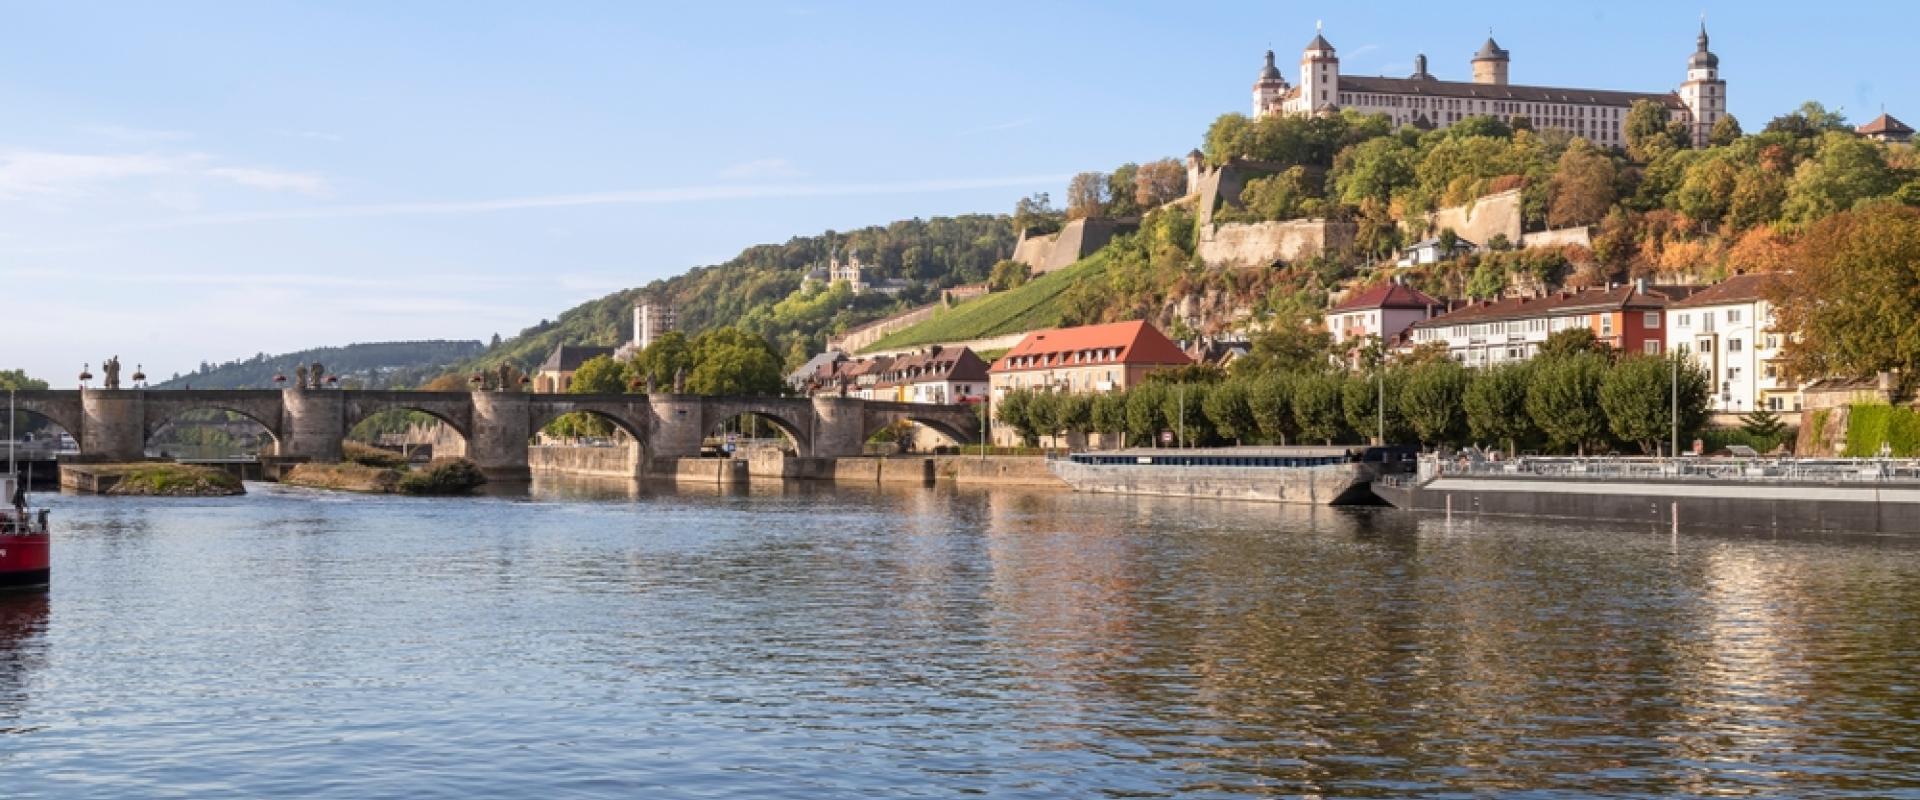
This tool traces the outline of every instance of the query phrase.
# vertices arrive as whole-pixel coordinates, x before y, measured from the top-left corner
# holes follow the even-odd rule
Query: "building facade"
[[[1507,298],[1495,301],[1477,301],[1411,325],[1403,345],[1409,348],[1442,343],[1452,358],[1472,368],[1532,358],[1550,335],[1563,330],[1581,328],[1591,330],[1599,342],[1617,351],[1658,355],[1665,352],[1665,311],[1674,296],[1685,296],[1687,291],[1676,288],[1650,289],[1639,283],[1533,297]]]
[[[1192,364],[1192,360],[1172,340],[1143,320],[1031,332],[989,368],[990,401],[996,403],[1012,391],[1023,389],[1075,393],[1098,393],[1121,391],[1136,385],[1153,372]],[[1004,426],[995,425],[993,436],[997,444],[1018,444],[1018,436]]]
[[[988,364],[967,347],[947,348],[935,346],[924,351],[895,358],[881,377],[877,388],[884,398],[901,402],[942,404],[972,402],[984,399],[988,389]]]
[[[1355,292],[1328,311],[1325,317],[1325,325],[1333,343],[1350,356],[1372,336],[1385,346],[1394,341],[1415,324],[1425,320],[1443,308],[1439,301],[1415,289],[1398,283],[1388,282]]]
[[[1711,376],[1710,411],[1739,415],[1763,408],[1789,413],[1801,411],[1803,400],[1800,385],[1787,380],[1780,362],[1786,335],[1772,329],[1773,315],[1764,294],[1774,276],[1763,274],[1738,274],[1671,305],[1667,311],[1667,345],[1671,352],[1680,353]]]
[[[584,362],[596,357],[613,355],[616,348],[600,346],[579,346],[562,344],[555,347],[534,373],[532,382],[535,392],[548,393],[564,393],[569,391],[573,375]]]
[[[1686,124],[1696,146],[1705,146],[1713,126],[1726,115],[1726,83],[1718,73],[1718,58],[1708,49],[1708,38],[1703,21],[1684,79],[1677,90],[1661,93],[1516,85],[1509,82],[1511,54],[1489,38],[1471,60],[1471,81],[1441,80],[1428,72],[1426,56],[1416,56],[1412,75],[1402,78],[1342,74],[1336,48],[1320,33],[1302,50],[1297,84],[1289,84],[1270,50],[1252,88],[1254,116],[1333,113],[1345,109],[1388,116],[1397,127],[1445,128],[1471,117],[1526,118],[1536,130],[1561,130],[1603,146],[1624,147],[1627,112],[1634,102],[1648,99],[1666,108],[1669,118]]]

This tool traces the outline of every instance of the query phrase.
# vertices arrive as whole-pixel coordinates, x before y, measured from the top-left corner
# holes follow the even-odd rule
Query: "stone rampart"
[[[895,332],[919,323],[931,317],[937,308],[937,304],[928,304],[860,326],[828,339],[828,348],[848,352],[856,352]]]
[[[1228,223],[1201,227],[1196,253],[1208,267],[1265,268],[1277,262],[1294,262],[1350,247],[1356,238],[1358,227],[1356,223],[1316,219],[1243,223]]]
[[[1567,246],[1592,247],[1591,228],[1584,226],[1523,234],[1520,241],[1521,247],[1529,249],[1562,247]]]
[[[1522,216],[1523,204],[1522,189],[1513,189],[1480,197],[1465,205],[1443,208],[1428,215],[1427,222],[1433,232],[1450,229],[1458,236],[1480,246],[1485,246],[1497,235],[1504,235],[1509,242],[1517,244],[1522,241]],[[1409,231],[1417,239],[1423,232]]]
[[[1059,232],[1038,236],[1028,236],[1023,232],[1011,259],[1027,264],[1034,276],[1063,268],[1097,251],[1108,244],[1116,234],[1128,232],[1138,227],[1137,221],[1112,218],[1083,218],[1067,222]]]

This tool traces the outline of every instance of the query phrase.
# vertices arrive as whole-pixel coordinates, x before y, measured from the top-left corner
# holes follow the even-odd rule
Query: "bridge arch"
[[[83,448],[87,446],[84,430],[84,414],[77,391],[57,394],[49,390],[45,391],[17,391],[15,402],[17,411],[41,418],[57,426],[71,436]]]
[[[195,411],[218,411],[237,415],[252,422],[266,434],[273,449],[261,452],[278,452],[282,440],[280,416],[277,412],[268,418],[261,408],[251,408],[244,404],[212,400],[203,402],[149,403],[143,422],[142,447],[151,445],[155,438],[170,427],[177,428],[200,424],[194,421],[181,422],[182,417]]]
[[[778,398],[737,398],[717,397],[708,399],[703,405],[701,435],[709,436],[721,431],[726,423],[741,417],[751,416],[767,423],[792,442],[796,456],[810,456],[814,454],[813,430],[815,418],[813,407],[809,401]]]

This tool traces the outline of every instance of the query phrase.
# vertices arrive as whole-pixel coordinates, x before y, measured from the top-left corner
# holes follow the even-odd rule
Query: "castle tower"
[[[671,305],[654,299],[642,299],[635,302],[632,310],[634,331],[632,345],[635,350],[644,350],[663,334],[674,329],[675,324],[674,311]]]
[[[1316,36],[1306,47],[1302,55],[1300,87],[1301,105],[1295,110],[1310,113],[1337,106],[1339,99],[1339,62],[1335,49],[1317,30]]]
[[[1432,79],[1432,75],[1428,71],[1428,65],[1426,56],[1422,53],[1415,56],[1414,63],[1414,71],[1408,78],[1418,80]]]
[[[1697,40],[1697,49],[1688,61],[1687,81],[1679,88],[1680,99],[1689,111],[1693,146],[1698,147],[1707,146],[1714,125],[1727,114],[1726,99],[1726,82],[1718,77],[1718,58],[1709,49],[1709,40],[1703,18]]]
[[[1501,48],[1490,36],[1472,59],[1473,82],[1478,84],[1501,85],[1508,85],[1509,52]]]
[[[1266,52],[1264,66],[1253,86],[1253,117],[1259,117],[1279,113],[1283,96],[1289,87],[1281,72],[1276,68],[1274,52],[1270,49]]]

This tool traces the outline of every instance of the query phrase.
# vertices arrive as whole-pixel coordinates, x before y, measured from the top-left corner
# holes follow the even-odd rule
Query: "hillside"
[[[909,347],[944,342],[957,342],[1061,325],[1065,319],[1062,296],[1078,282],[1103,280],[1110,257],[1107,249],[1065,268],[1044,274],[1014,289],[987,295],[936,312],[930,319],[882,338],[866,349],[872,351]]]
[[[650,297],[672,303],[677,314],[677,328],[691,336],[730,324],[767,338],[787,358],[819,351],[829,335],[935,300],[942,288],[985,280],[995,263],[1011,254],[1015,236],[1005,215],[969,215],[902,221],[857,230],[794,238],[783,244],[753,246],[723,264],[698,267],[686,273],[583,303],[525,330],[468,362],[472,364],[509,362],[530,370],[558,344],[616,345],[631,339],[631,308],[636,299]],[[825,265],[834,251],[859,254],[868,281],[896,279],[908,285],[896,298],[872,291],[854,296],[841,287],[802,286],[807,271]]]
[[[173,389],[191,386],[203,389],[245,388],[273,388],[275,375],[285,375],[291,380],[297,366],[321,363],[329,373],[340,376],[343,381],[371,388],[404,387],[414,386],[444,372],[452,365],[473,357],[485,349],[480,341],[425,341],[364,343],[337,347],[325,347],[278,355],[257,354],[250,358],[214,364],[204,362],[194,372],[154,383],[154,388]]]

